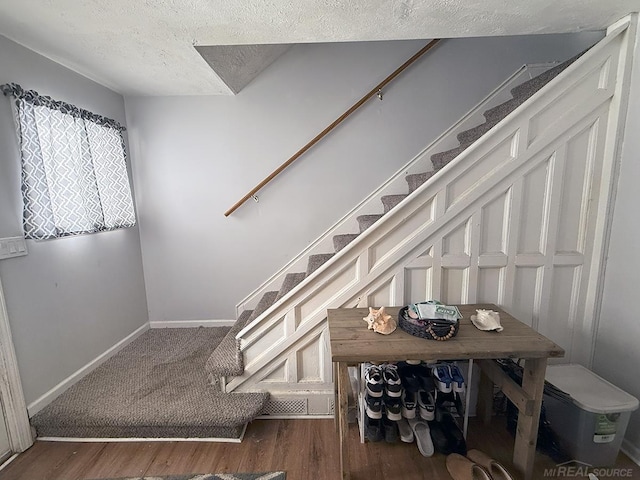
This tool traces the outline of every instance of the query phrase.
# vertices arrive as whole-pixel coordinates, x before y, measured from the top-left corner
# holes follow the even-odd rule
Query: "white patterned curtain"
[[[122,135],[124,128],[114,121],[83,110],[71,105],[38,95],[36,91],[25,91],[17,84],[1,85],[2,92],[15,98],[16,124],[20,146],[22,163],[22,188],[24,203],[23,223],[26,239],[44,239],[123,228],[135,225],[135,217],[126,166],[124,143]]]

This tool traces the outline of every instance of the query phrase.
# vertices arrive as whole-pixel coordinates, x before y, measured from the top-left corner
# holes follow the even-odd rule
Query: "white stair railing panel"
[[[358,215],[374,213],[383,210],[379,199],[384,195],[408,193],[405,175],[424,172],[432,170],[430,155],[458,146],[457,133],[473,127],[484,121],[483,113],[488,109],[497,105],[511,98],[510,89],[552,67],[555,64],[545,64],[525,65],[517,70],[451,127],[394,174],[391,178],[368,196],[293,259],[236,305],[236,312],[238,317],[244,310],[253,308],[265,292],[279,289],[286,274],[292,272],[301,272],[306,270],[306,261],[310,255],[318,253],[325,253],[333,251],[333,235],[353,233],[358,231],[358,226],[355,219]]]
[[[299,286],[239,333],[243,353],[249,361],[244,375],[231,380],[226,388],[246,390],[277,384],[278,392],[312,390],[330,395],[331,362],[327,360],[326,309],[386,302],[404,304],[433,297],[449,302],[495,302],[561,345],[567,352],[566,361],[583,361],[586,347],[575,342],[593,333],[597,284],[601,282],[602,249],[610,207],[616,138],[620,130],[620,78],[627,71],[619,68],[619,58],[625,58],[630,41],[624,29],[609,36],[511,114],[375,224]],[[263,342],[256,340],[286,318],[292,327],[275,329],[286,334],[277,336],[265,354]],[[287,381],[275,365],[286,356]]]

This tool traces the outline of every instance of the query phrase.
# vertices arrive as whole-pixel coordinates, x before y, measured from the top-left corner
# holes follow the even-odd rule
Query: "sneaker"
[[[398,369],[399,374],[401,381],[402,386],[405,391],[409,391],[415,393],[421,388],[421,382],[420,378],[416,375],[415,371],[415,367],[407,364],[402,364]]]
[[[440,391],[444,393],[450,393],[452,390],[452,379],[450,375],[448,366],[443,364],[437,364],[432,367],[432,375],[436,382],[437,388]]]
[[[384,384],[382,375],[380,367],[373,365],[369,365],[366,369],[365,374],[366,390],[368,394],[372,397],[382,397],[384,388]]]
[[[425,366],[421,365],[420,367],[416,367],[416,375],[420,381],[421,389],[427,392],[435,390],[436,386],[435,382],[431,373],[431,369]]]
[[[388,443],[394,443],[398,441],[399,434],[397,422],[391,420],[386,418],[382,421],[384,433],[384,440]]]
[[[408,390],[404,390],[402,397],[402,416],[408,419],[412,419],[416,417],[416,407],[417,403],[416,399],[417,395],[416,393]]]
[[[435,400],[432,392],[427,392],[422,390],[418,392],[418,403],[419,407],[420,417],[425,420],[430,421],[434,420],[435,416]]]
[[[398,373],[397,366],[392,364],[386,364],[382,369],[382,376],[386,395],[393,397],[400,397],[402,393],[402,385],[400,377]]]
[[[452,382],[453,390],[458,393],[461,393],[465,391],[465,385],[464,378],[458,366],[454,364],[450,364],[449,367],[450,375]]]
[[[384,435],[382,423],[382,420],[378,419],[372,419],[365,416],[365,434],[367,439],[371,442],[378,442],[384,439]]]
[[[394,421],[398,421],[402,419],[401,410],[401,402],[400,398],[391,397],[384,395],[384,402],[386,414],[388,419]]]
[[[382,419],[382,398],[374,397],[371,396],[367,393],[365,396],[365,406],[366,416],[372,419]]]

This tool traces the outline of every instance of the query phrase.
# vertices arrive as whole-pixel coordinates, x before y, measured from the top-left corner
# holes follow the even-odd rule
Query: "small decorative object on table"
[[[363,317],[363,320],[367,322],[368,326],[368,329],[373,330],[378,333],[387,335],[392,333],[397,327],[397,322],[392,316],[386,313],[385,314],[384,306],[377,310],[369,306],[369,313],[367,317]]]
[[[471,315],[470,319],[474,326],[480,330],[487,331],[495,331],[500,332],[505,328],[501,326],[499,313],[492,310],[476,309],[477,315]]]
[[[462,317],[457,307],[444,305],[436,301],[429,301],[409,305],[400,309],[398,316],[398,322],[401,329],[412,335],[432,340],[445,341],[453,337],[457,334],[459,327],[459,321]]]

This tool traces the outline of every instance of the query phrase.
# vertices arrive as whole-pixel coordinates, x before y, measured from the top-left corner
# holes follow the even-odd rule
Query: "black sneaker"
[[[365,434],[368,441],[374,442],[378,442],[384,439],[384,433],[381,419],[372,419],[368,417],[365,417]]]
[[[365,406],[366,416],[372,419],[382,419],[382,398],[372,397],[367,393],[365,396]]]
[[[435,419],[435,414],[436,402],[434,398],[433,393],[429,391],[420,390],[418,393],[418,401],[420,417],[424,420],[431,421]]]
[[[394,421],[398,421],[402,419],[402,415],[401,413],[402,407],[401,398],[391,397],[384,395],[384,402],[386,414],[388,419]]]
[[[402,383],[399,375],[397,366],[392,364],[387,364],[382,367],[382,376],[384,383],[385,392],[387,396],[392,397],[400,397],[402,393]]]
[[[400,363],[398,366],[398,370],[402,385],[405,391],[416,393],[422,387],[420,379],[416,374],[414,365],[409,365],[405,363]]]
[[[366,392],[372,397],[382,397],[384,388],[384,383],[380,367],[376,365],[368,365],[365,372]]]
[[[396,421],[393,421],[387,418],[383,419],[384,438],[387,443],[396,443],[399,438],[398,426]]]

